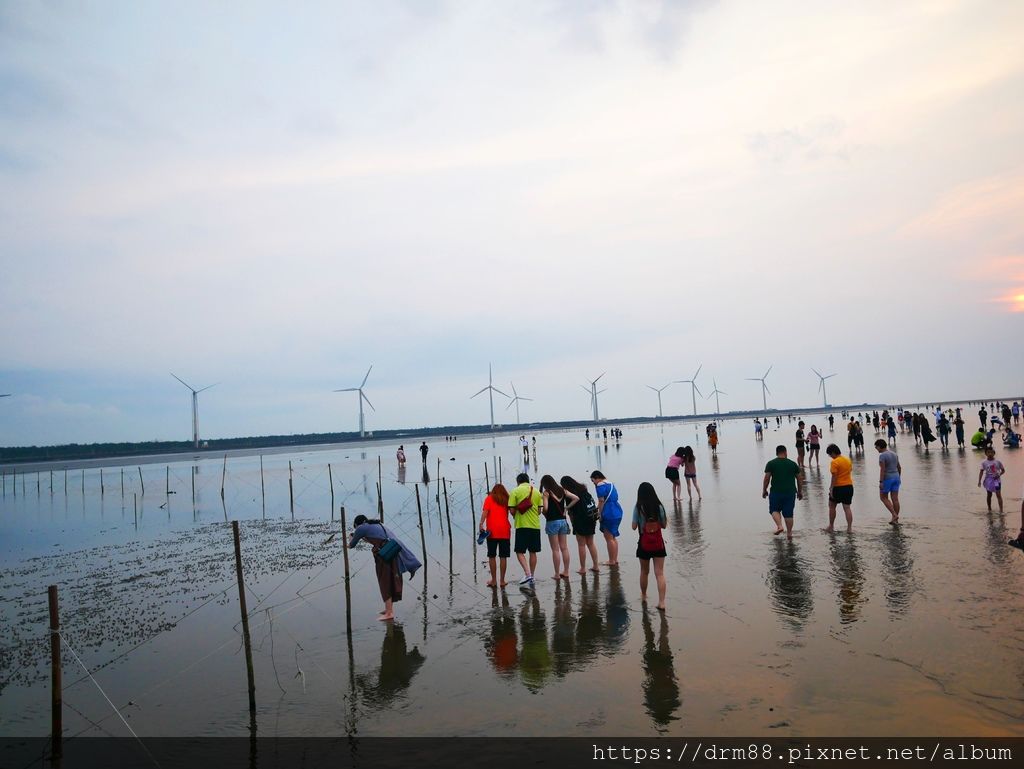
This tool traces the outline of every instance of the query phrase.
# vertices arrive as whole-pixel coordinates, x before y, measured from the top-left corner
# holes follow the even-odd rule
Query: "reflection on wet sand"
[[[863,563],[857,551],[855,536],[848,533],[831,533],[830,538],[831,575],[836,587],[841,624],[850,624],[861,618],[862,607],[868,600],[863,594],[865,582]]]
[[[807,575],[807,566],[799,555],[797,546],[794,542],[775,539],[773,555],[765,581],[769,589],[769,595],[773,610],[795,630],[801,630],[811,615],[813,608],[813,601],[810,579]]]
[[[659,732],[665,732],[668,724],[679,717],[675,715],[681,704],[680,695],[668,633],[668,620],[664,613],[658,611],[659,631],[656,639],[650,612],[645,607],[642,620],[645,643],[643,657],[644,680],[642,684],[645,707]]]
[[[881,560],[886,572],[884,595],[892,615],[904,615],[917,588],[913,567],[914,561],[909,548],[909,541],[903,531],[903,526],[895,526],[881,536],[883,546]]]
[[[672,563],[677,564],[679,573],[691,578],[702,571],[704,553],[706,548],[700,517],[700,509],[701,503],[690,500],[686,502],[686,515],[683,514],[683,502],[678,500],[673,502],[673,506],[668,537],[672,546]]]
[[[510,608],[507,594],[503,591],[494,593],[489,637],[485,639],[485,650],[492,666],[501,677],[513,678],[517,670],[524,685],[532,691],[538,691],[546,685],[551,674],[560,679],[571,673],[592,666],[595,655],[611,656],[620,650],[627,635],[630,618],[621,581],[617,573],[606,571],[603,575],[587,574],[574,585],[559,582],[555,588],[552,611],[549,616],[537,595],[528,596],[517,612]],[[578,610],[574,615],[573,594],[578,588],[579,597]],[[601,579],[607,583],[602,601]]]
[[[409,652],[403,627],[395,622],[389,622],[387,626],[381,649],[381,663],[374,683],[372,674],[361,674],[356,677],[356,682],[367,704],[382,707],[390,706],[407,688],[426,658],[421,654],[416,646]]]

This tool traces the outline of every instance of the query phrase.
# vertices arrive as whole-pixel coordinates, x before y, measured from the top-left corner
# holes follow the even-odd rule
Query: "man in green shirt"
[[[798,464],[787,458],[787,450],[783,444],[776,447],[776,458],[766,463],[761,496],[769,499],[769,511],[778,529],[773,533],[777,535],[783,533],[782,519],[785,519],[787,538],[792,541],[793,517],[796,499],[802,499],[803,472]]]
[[[525,574],[518,584],[525,587],[533,587],[537,556],[541,549],[540,524],[540,509],[543,499],[542,494],[530,485],[529,475],[521,472],[516,479],[518,485],[509,495],[508,507],[513,514],[515,533],[515,543],[514,550]],[[529,562],[526,555],[529,551]]]

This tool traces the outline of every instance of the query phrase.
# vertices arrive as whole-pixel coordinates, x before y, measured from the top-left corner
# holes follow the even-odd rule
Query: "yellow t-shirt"
[[[518,485],[510,494],[508,505],[513,514],[515,529],[540,529],[540,507],[543,501],[541,493],[534,487],[531,500],[532,506],[525,512],[521,513],[515,509],[518,503],[530,496],[531,484],[526,483]]]
[[[848,486],[853,485],[852,478],[852,463],[850,459],[842,455],[839,455],[831,461],[830,468],[831,473],[835,476],[835,481],[834,486]]]

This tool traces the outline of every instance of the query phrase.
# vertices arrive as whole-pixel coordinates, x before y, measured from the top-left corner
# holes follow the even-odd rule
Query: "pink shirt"
[[[669,457],[667,468],[678,468],[683,464],[683,459],[674,454]]]

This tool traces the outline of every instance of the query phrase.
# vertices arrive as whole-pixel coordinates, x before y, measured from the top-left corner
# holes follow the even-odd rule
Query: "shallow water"
[[[7,478],[0,502],[0,729],[6,735],[45,735],[50,724],[46,585],[59,583],[64,636],[65,734],[129,734],[72,654],[72,648],[139,735],[244,735],[250,725],[229,520],[240,520],[256,679],[257,723],[259,735],[649,735],[653,734],[774,735],[1024,734],[1024,626],[1018,620],[1024,554],[1005,545],[1019,527],[1024,454],[1002,451],[1006,515],[988,514],[977,480],[979,453],[955,450],[924,452],[903,434],[896,440],[904,470],[902,527],[893,529],[877,497],[875,450],[855,458],[854,532],[826,535],[828,466],[808,470],[806,498],[797,504],[795,542],[776,537],[759,490],[763,468],[778,442],[791,443],[795,424],[786,423],[756,443],[748,421],[723,423],[718,458],[711,458],[700,427],[684,423],[628,429],[619,445],[585,440],[582,431],[539,433],[532,477],[605,471],[630,508],[639,482],[650,479],[668,504],[668,612],[645,611],[640,601],[634,534],[624,524],[619,568],[555,583],[545,540],[534,597],[514,588],[520,569],[511,560],[507,592],[488,590],[484,548],[474,549],[475,520],[487,477],[492,481],[499,461],[507,484],[522,465],[517,437],[432,442],[426,485],[415,445],[406,447],[410,465],[400,478],[391,444],[264,456],[262,482],[259,456],[229,458],[221,497],[223,458],[149,466],[125,468],[123,497],[120,467],[105,467],[102,493],[97,468],[69,472],[55,471],[52,496],[49,472]],[[379,453],[386,521],[417,553],[421,550],[415,487],[421,496],[428,568],[408,582],[393,625],[375,621],[380,604],[369,550],[351,550],[352,637],[346,636],[342,554],[336,507],[344,503],[348,517],[375,511]],[[704,499],[672,507],[664,460],[681,443],[695,447]],[[451,541],[438,482],[438,454],[448,489]],[[294,514],[289,503],[288,461],[293,467]],[[191,493],[192,466],[197,467],[195,509]],[[467,463],[473,475],[471,510]]]

